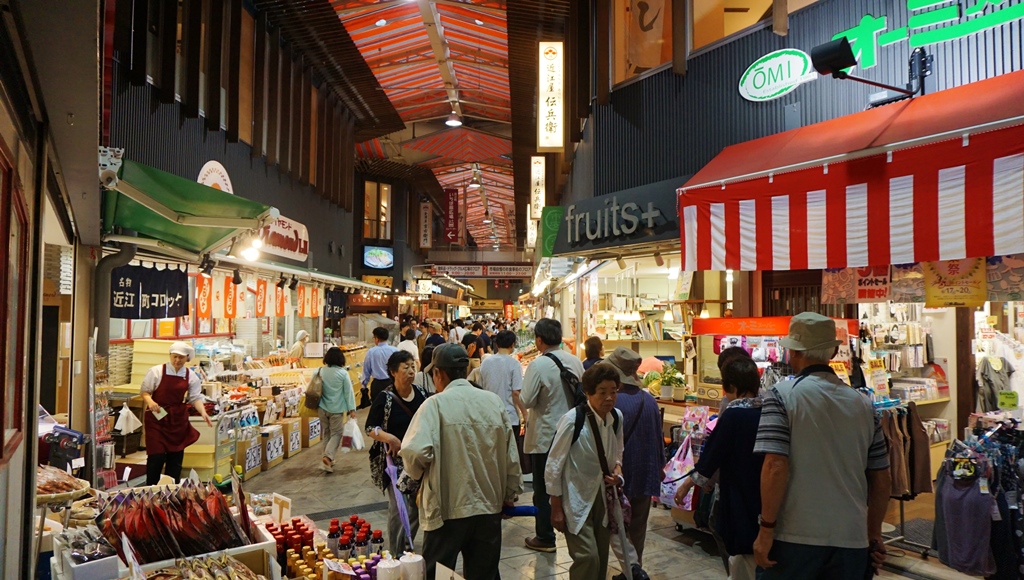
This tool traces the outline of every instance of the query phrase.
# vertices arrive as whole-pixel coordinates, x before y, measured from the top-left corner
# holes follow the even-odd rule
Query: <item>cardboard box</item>
[[[236,443],[235,465],[241,466],[243,470],[241,480],[245,481],[262,472],[262,441],[258,439],[240,440]]]
[[[319,418],[301,417],[302,441],[302,447],[307,448],[311,447],[319,442],[321,438],[322,428],[321,422]]]
[[[282,428],[285,444],[284,454],[287,459],[301,452],[303,448],[302,443],[302,424],[300,418],[281,419],[279,422]]]
[[[273,425],[261,428],[262,469],[266,471],[280,464],[284,460],[285,442],[282,428],[278,425]]]

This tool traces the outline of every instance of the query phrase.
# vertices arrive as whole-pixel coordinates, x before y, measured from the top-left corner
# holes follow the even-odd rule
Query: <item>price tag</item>
[[[85,457],[79,457],[72,459],[71,463],[71,467],[75,469],[81,468],[85,466]]]
[[[278,493],[273,493],[273,510],[275,523],[285,523],[291,519],[292,500]]]
[[[836,374],[842,381],[848,385],[852,384],[847,370],[845,363],[837,361],[833,361],[829,363],[829,364]]]
[[[1010,410],[1017,409],[1019,405],[1019,394],[1015,391],[999,391],[998,396],[998,408],[1001,410]]]
[[[301,449],[301,433],[298,431],[292,431],[289,435],[289,452],[294,452]]]
[[[283,456],[284,452],[284,440],[282,434],[268,440],[266,454],[268,463],[269,462],[273,461]]]
[[[321,424],[319,419],[311,420],[309,424],[309,439],[313,440],[321,436]]]
[[[329,574],[332,572],[340,573],[355,578],[357,575],[349,564],[334,560],[323,560],[324,566],[323,570],[324,572],[323,580],[328,580]]]
[[[884,363],[881,359],[871,359],[869,362],[869,367],[870,371],[874,372],[878,371],[885,372],[886,370]]]

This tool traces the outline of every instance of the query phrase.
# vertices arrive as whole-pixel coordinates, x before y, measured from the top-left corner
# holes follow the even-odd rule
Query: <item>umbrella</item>
[[[622,556],[625,564],[623,574],[628,578],[632,577],[632,563],[629,559],[629,540],[627,536],[621,502],[619,500],[619,487],[612,485],[613,495],[613,502],[612,510],[618,530],[618,534],[622,551]]]
[[[398,477],[398,468],[394,463],[390,454],[385,451],[386,459],[386,472],[389,477],[395,498],[395,503],[408,540],[410,551],[415,551],[407,504],[404,499],[403,493],[399,490],[397,485]],[[399,555],[393,555],[394,558]]]

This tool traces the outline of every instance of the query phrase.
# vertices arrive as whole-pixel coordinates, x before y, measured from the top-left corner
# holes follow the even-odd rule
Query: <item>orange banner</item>
[[[309,316],[313,318],[319,318],[321,309],[320,305],[319,288],[320,287],[314,286],[311,291],[311,307],[308,312]]]
[[[259,278],[256,282],[255,313],[255,317],[262,317],[266,316],[267,281]]]
[[[307,307],[308,303],[306,297],[307,290],[306,286],[300,284],[297,288],[297,304],[298,308],[297,317],[307,317]]]
[[[229,319],[237,318],[237,299],[236,295],[237,291],[237,287],[233,282],[231,277],[225,277],[224,288],[224,318]]]
[[[200,274],[196,279],[196,309],[198,318],[209,319],[212,313],[212,296],[213,292],[212,285],[213,279]]]
[[[778,317],[744,318],[694,318],[692,325],[692,334],[697,335],[730,335],[753,336],[788,336],[790,316],[780,316]],[[846,340],[851,334],[856,336],[858,332],[858,324],[857,320],[841,319],[835,319],[836,323],[837,339]]]
[[[280,287],[275,285],[275,316],[280,317],[285,316],[286,309],[285,290]]]

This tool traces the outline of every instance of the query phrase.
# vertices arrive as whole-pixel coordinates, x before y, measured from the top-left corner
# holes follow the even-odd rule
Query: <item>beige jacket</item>
[[[460,379],[450,383],[442,392],[428,398],[417,411],[405,435],[400,453],[407,473],[411,478],[422,480],[418,500],[421,524],[425,531],[437,530],[448,520],[499,513],[504,502],[513,502],[522,491],[522,476],[516,443],[504,405],[498,395],[472,386],[468,381]]]

